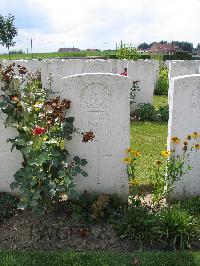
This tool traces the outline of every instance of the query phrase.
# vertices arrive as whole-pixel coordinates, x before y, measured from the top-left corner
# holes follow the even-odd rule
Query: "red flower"
[[[124,68],[124,71],[119,75],[127,76],[128,75],[127,72],[127,68]]]
[[[32,134],[35,135],[41,135],[45,133],[45,128],[41,127],[36,127],[33,131],[32,129]]]
[[[92,141],[93,140],[95,136],[93,132],[91,131],[83,133],[82,132],[83,137],[82,142],[86,142],[85,143],[89,141],[90,139]]]

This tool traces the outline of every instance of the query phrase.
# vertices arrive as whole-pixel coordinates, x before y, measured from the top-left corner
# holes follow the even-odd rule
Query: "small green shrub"
[[[163,106],[159,106],[159,107],[157,110],[152,104],[148,103],[142,103],[138,105],[138,109],[132,114],[132,118],[135,120],[142,121],[150,121],[161,122],[163,121],[167,122],[169,117],[169,110],[168,105]]]
[[[3,219],[11,217],[15,212],[17,209],[17,202],[18,202],[17,198],[13,195],[9,193],[3,192],[1,192],[0,195],[0,221],[4,220]]]
[[[158,110],[157,111],[157,120],[160,121],[165,121],[167,122],[169,118],[169,106],[167,105],[163,106],[159,106]]]
[[[190,247],[190,244],[193,239],[198,239],[200,236],[199,231],[198,224],[197,220],[186,211],[182,209],[179,205],[173,205],[175,206],[168,207],[161,209],[160,213],[161,231],[161,235],[163,243],[167,248],[170,248],[175,250],[178,249],[182,250],[188,247]]]
[[[168,71],[167,67],[163,66],[161,67],[160,67],[158,80],[157,80],[155,89],[154,94],[157,95],[168,95],[169,82],[168,79]]]
[[[138,108],[134,113],[133,115],[136,120],[143,121],[147,120],[148,121],[154,121],[156,117],[156,111],[154,107],[154,106],[149,103],[142,103],[140,104],[139,104]]]
[[[120,236],[127,237],[131,239],[133,239],[142,247],[144,243],[156,239],[160,230],[157,213],[147,205],[141,203],[140,199],[133,199],[131,204],[126,209],[121,217],[121,219],[115,227],[115,228]]]
[[[100,194],[94,193],[90,193],[84,192],[77,200],[73,201],[74,210],[73,211],[73,216],[76,220],[90,222],[94,222],[98,220],[110,221],[111,220],[115,219],[121,212],[124,206],[123,205],[117,195]]]
[[[184,210],[185,210],[191,215],[195,215],[200,216],[200,196],[197,196],[189,198],[179,201],[178,203],[179,203],[181,208]]]
[[[131,44],[121,44],[119,49],[117,50],[116,55],[118,59],[122,59],[137,60],[140,58],[140,54],[137,49],[138,48],[136,48]]]

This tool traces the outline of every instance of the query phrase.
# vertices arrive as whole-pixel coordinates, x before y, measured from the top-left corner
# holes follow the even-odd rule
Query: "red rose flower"
[[[36,127],[32,132],[33,135],[41,135],[45,133],[45,128],[41,127]]]

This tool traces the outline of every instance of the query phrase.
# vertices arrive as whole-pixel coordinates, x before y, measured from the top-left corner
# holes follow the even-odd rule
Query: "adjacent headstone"
[[[53,91],[55,92],[59,92],[61,87],[61,78],[64,77],[78,74],[87,73],[111,73],[111,62],[104,60],[97,59],[95,60],[91,60],[81,59],[83,60],[75,59],[66,60],[62,59],[56,59],[52,60],[47,60],[43,61],[42,66],[42,82],[45,87],[48,87],[49,82],[48,79],[50,73],[52,77],[52,82],[51,86]]]
[[[128,67],[128,62],[130,62],[126,59],[122,59],[124,60],[117,60],[117,74],[120,74],[124,72],[124,69]]]
[[[0,138],[0,191],[4,191],[8,192],[12,190],[10,188],[10,184],[13,180],[14,182],[13,176],[17,170],[19,170],[21,167],[22,160],[22,156],[20,152],[15,149],[11,152],[12,143],[7,143],[7,139],[16,137],[17,133],[17,132],[14,128],[10,128],[10,127],[5,128],[4,122],[6,118],[6,114],[0,112],[0,133],[1,131]],[[1,81],[0,83],[0,87],[4,86],[3,85]],[[1,91],[2,96],[5,93]]]
[[[15,73],[18,74],[17,69],[18,69],[17,66],[18,65],[26,67],[26,69],[27,69],[29,73],[35,71],[41,71],[41,68],[42,60],[33,59],[31,60],[3,60],[0,62],[4,67],[8,66],[13,63],[15,63]]]
[[[169,64],[169,79],[180,76],[194,74],[198,74],[200,73],[199,69],[200,65],[200,60],[171,60]]]
[[[107,60],[95,59],[97,60],[82,60],[82,64],[83,70],[82,68],[82,73],[111,73],[111,62]],[[80,74],[78,73],[73,73],[76,74]]]
[[[108,61],[111,63],[111,73],[116,74],[117,74],[117,59],[112,59]]]
[[[137,108],[140,103],[148,103],[152,104],[153,102],[154,87],[156,82],[159,69],[159,62],[154,60],[138,60],[136,61],[130,61],[128,64],[128,76],[134,81],[139,81],[138,86],[139,84],[139,91],[136,91],[136,96],[132,105],[131,103],[131,113],[133,113]]]
[[[79,176],[76,180],[77,185],[76,188],[79,193],[83,191],[116,194],[124,200],[127,200],[128,192],[128,179],[126,169],[126,165],[123,163],[124,151],[130,144],[130,111],[129,100],[131,81],[129,78],[117,75],[109,74],[101,74],[84,74],[63,78],[63,87],[61,97],[69,99],[72,103],[69,112],[69,116],[75,117],[75,127],[84,132],[93,131],[95,135],[95,139],[93,141],[86,143],[81,142],[81,136],[75,134],[71,141],[66,143],[66,146],[72,156],[78,155],[82,158],[87,159],[88,163],[85,168],[86,172],[88,173],[88,177]]]
[[[168,134],[168,150],[174,149],[171,141],[170,141],[172,137],[176,136],[183,141],[184,141],[187,135],[193,133],[191,132],[196,132],[200,133],[200,75],[196,74],[192,75],[188,75],[180,77],[173,78],[170,82],[169,97],[169,111]],[[192,169],[189,173],[184,176],[183,180],[176,182],[175,186],[175,190],[171,197],[185,197],[189,196],[200,195],[200,151],[192,151],[189,158],[189,163],[192,167]],[[182,152],[183,145],[175,145],[178,153]],[[200,144],[200,137],[198,140]]]

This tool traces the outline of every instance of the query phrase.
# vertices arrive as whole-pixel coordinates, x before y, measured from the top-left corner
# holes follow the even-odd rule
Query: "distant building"
[[[151,47],[150,47],[148,51],[151,53],[156,54],[174,54],[178,49],[178,47],[174,45],[172,44],[174,43],[168,44],[158,43],[154,42]]]
[[[65,52],[77,52],[82,51],[78,48],[73,48],[75,47],[71,48],[59,48],[58,52],[62,52],[60,53]]]
[[[85,50],[88,52],[96,52],[101,50],[94,48],[90,48]]]

